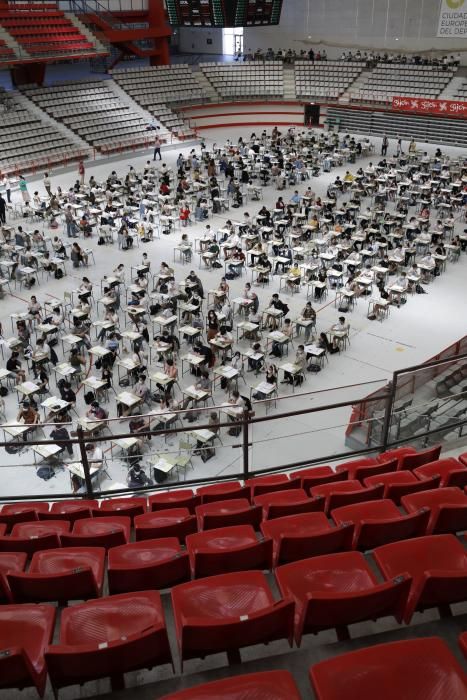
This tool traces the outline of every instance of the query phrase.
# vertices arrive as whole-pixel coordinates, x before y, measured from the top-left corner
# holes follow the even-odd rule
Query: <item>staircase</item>
[[[442,99],[451,100],[455,99],[459,89],[464,85],[462,84],[467,84],[467,77],[462,77],[456,76],[447,84],[443,91],[439,94],[438,99]]]
[[[75,25],[81,34],[86,37],[88,41],[94,45],[97,53],[105,55],[110,52],[109,46],[105,46],[102,42],[75,14],[65,12],[64,15],[71,23]]]
[[[18,43],[4,28],[0,26],[0,40],[3,40],[4,43],[15,52],[15,58],[21,57],[22,58],[27,58],[31,55],[22,47]]]
[[[169,132],[153,115],[142,107],[135,101],[131,97],[128,93],[127,93],[113,80],[109,80],[105,84],[110,87],[115,94],[118,100],[124,104],[130,107],[130,109],[140,115],[148,125],[152,122],[157,122],[161,129],[159,135],[164,136]]]
[[[198,83],[202,91],[203,96],[210,102],[221,102],[222,98],[209,81],[205,75],[201,70],[193,71],[193,76],[194,80]]]
[[[362,71],[353,82],[349,86],[340,97],[339,101],[346,102],[350,102],[354,93],[358,93],[360,90],[364,89],[364,86],[371,74],[371,71]]]
[[[296,100],[295,76],[295,72],[293,66],[287,66],[289,65],[283,67],[283,74],[284,92],[283,94],[284,100]]]
[[[88,143],[82,139],[73,131],[68,128],[61,122],[56,120],[45,112],[39,107],[22,92],[14,92],[13,95],[16,102],[22,106],[29,112],[35,115],[45,124],[51,125],[57,132],[62,134],[79,148],[87,151],[90,147]]]

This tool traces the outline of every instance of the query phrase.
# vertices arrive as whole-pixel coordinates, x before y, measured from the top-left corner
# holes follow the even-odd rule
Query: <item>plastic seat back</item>
[[[404,484],[389,484],[386,488],[384,497],[392,500],[399,506],[403,497],[410,494],[417,493],[422,491],[434,489],[439,487],[441,479],[440,475],[432,477],[432,478],[417,482]]]
[[[352,546],[354,527],[352,523],[342,524],[342,526],[323,531],[322,533],[304,536],[284,536],[280,538],[276,560],[277,565],[285,563],[336,552],[350,550]]]
[[[102,516],[98,518],[80,519],[75,522],[72,534],[61,534],[61,542],[63,547],[103,547],[106,549],[125,544],[130,540],[131,519],[127,516],[107,516]]]
[[[367,477],[396,471],[398,464],[398,460],[394,458],[394,459],[384,462],[366,466],[360,466],[355,469],[354,472],[353,478],[362,482]]]
[[[429,534],[439,534],[463,532],[467,529],[467,501],[465,505],[446,504],[439,507],[430,522],[429,530]]]
[[[256,496],[277,491],[300,488],[300,479],[296,478],[292,479],[287,479],[285,478],[276,480],[271,477],[259,477],[256,479],[247,480],[246,484],[251,488],[251,497],[252,501]]]
[[[51,534],[32,537],[16,537],[14,536],[0,537],[0,552],[24,552],[30,557],[35,551],[52,549],[60,547],[60,540],[58,534]]]
[[[216,484],[211,486],[197,488],[197,494],[201,500],[201,504],[205,504],[224,500],[244,498],[250,500],[251,490],[249,486],[243,486],[238,482],[228,482],[222,485]]]
[[[196,514],[200,530],[208,530],[218,528],[246,524],[258,529],[263,515],[261,506],[257,505],[252,506],[245,497],[240,499],[229,499],[229,503],[220,508],[213,510],[210,503],[204,504],[196,508]]]
[[[92,513],[94,517],[99,517],[108,516],[112,514],[129,517],[133,523],[135,516],[140,515],[146,512],[147,503],[145,498],[136,497],[134,498],[118,498],[101,501],[99,509],[93,509]]]
[[[403,515],[399,518],[392,518],[384,520],[364,520],[357,527],[355,538],[355,549],[368,550],[387,543],[410,538],[422,536],[426,534],[431,511],[427,508],[422,508],[419,512],[408,515]]]
[[[27,559],[27,554],[23,552],[13,552],[9,553],[0,553],[0,603],[12,602],[12,596],[7,578],[7,573],[23,572],[25,568]]]
[[[200,498],[190,489],[178,489],[170,491],[151,495],[148,499],[149,511],[155,511],[176,508],[180,508],[184,507],[189,509],[190,513],[194,515],[195,508],[200,502]]]
[[[441,445],[438,445],[419,452],[415,454],[406,454],[400,461],[399,469],[404,469],[413,470],[418,467],[438,459],[441,452]]]
[[[193,572],[195,578],[200,578],[238,571],[255,570],[272,570],[273,542],[270,538],[243,546],[239,546],[230,550],[215,552],[198,550],[193,553]]]
[[[173,508],[137,516],[135,519],[135,537],[136,541],[166,537],[177,537],[181,542],[185,541],[186,536],[197,531],[197,520],[195,516],[191,515],[187,508]]]
[[[334,509],[342,506],[371,500],[376,500],[382,497],[384,490],[384,484],[376,485],[376,486],[348,492],[338,492],[332,493],[328,496],[325,512],[329,513]]]

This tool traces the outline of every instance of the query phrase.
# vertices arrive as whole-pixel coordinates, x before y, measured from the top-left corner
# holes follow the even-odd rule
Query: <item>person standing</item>
[[[389,142],[389,140],[386,134],[384,134],[382,140],[381,154],[382,156],[386,156],[388,148]]]
[[[5,225],[6,221],[6,202],[1,193],[0,194],[0,223]]]
[[[157,135],[154,144],[154,155],[153,160],[157,160],[156,159],[157,154],[159,156],[159,160],[162,160],[161,155],[161,146],[162,144],[160,139]]]
[[[2,184],[5,188],[5,192],[7,197],[7,202],[11,204],[11,183],[10,179],[8,175],[4,175],[3,177]]]
[[[82,159],[80,159],[78,165],[78,173],[80,178],[80,182],[83,186],[85,179],[85,168],[84,163]]]
[[[30,196],[27,188],[27,184],[25,179],[23,175],[19,175],[19,189],[21,193],[24,202],[27,204],[30,202]]]
[[[46,173],[48,172],[44,173],[43,181],[44,187],[49,197],[52,197],[51,186],[51,182],[48,173]]]

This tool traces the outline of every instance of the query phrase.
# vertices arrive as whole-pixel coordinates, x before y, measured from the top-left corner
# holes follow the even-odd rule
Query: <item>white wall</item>
[[[467,39],[449,40],[436,38],[440,4],[439,0],[284,0],[279,31],[277,27],[244,28],[244,49],[267,48],[291,48],[297,51],[314,46],[325,47],[330,58],[340,55],[343,47],[358,47],[370,49],[414,52],[433,49],[446,52],[467,51]]]
[[[179,27],[179,50],[184,53],[219,54],[223,54],[222,43],[222,29],[216,28],[197,28]]]

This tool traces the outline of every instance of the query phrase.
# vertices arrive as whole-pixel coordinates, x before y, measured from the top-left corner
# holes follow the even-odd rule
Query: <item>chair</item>
[[[376,466],[377,462],[375,458],[367,457],[342,463],[336,466],[336,473],[347,472],[348,474],[348,479],[353,479],[357,478],[354,476],[356,468],[363,467]]]
[[[251,490],[249,486],[241,486],[240,482],[236,481],[219,483],[203,487],[197,488],[197,496],[201,498],[201,502],[203,505],[211,502],[231,499],[246,498],[250,499],[251,494]]]
[[[440,475],[441,479],[440,483],[441,487],[445,487],[456,486],[462,489],[467,485],[467,467],[457,460],[453,458],[448,458],[444,459],[439,459],[425,464],[413,470],[413,473],[421,480]]]
[[[303,634],[335,628],[339,640],[349,639],[348,625],[366,620],[372,620],[390,615],[395,617],[398,622],[402,621],[412,579],[406,574],[401,574],[397,580],[393,580],[380,584],[363,556],[360,552],[341,552],[288,563],[275,569],[275,575],[282,597],[292,598],[295,602],[295,638],[297,646],[300,646]]]
[[[2,552],[0,555],[0,603],[10,602],[12,599],[10,590],[7,578],[7,574],[11,572],[23,572],[25,569],[27,558],[27,554],[24,552]]]
[[[188,508],[191,514],[194,514],[196,505],[199,505],[200,501],[199,494],[195,495],[192,489],[174,489],[169,491],[155,494],[148,497],[149,511],[155,511],[177,507],[184,508]]]
[[[0,512],[0,523],[3,523],[7,525],[7,532],[10,532],[13,525],[19,522],[24,522],[36,520],[38,519],[38,513],[41,511],[46,513],[49,509],[49,504],[46,502],[19,502],[17,503],[7,504],[3,506]]]
[[[325,503],[325,499],[320,497],[314,498],[308,497],[304,489],[299,488],[282,491],[276,491],[257,496],[254,499],[255,505],[261,506],[263,510],[263,520],[273,519],[295,514],[316,511],[323,511]]]
[[[226,527],[236,525],[251,525],[254,529],[258,529],[262,519],[262,509],[260,505],[252,506],[247,498],[238,498],[211,502],[196,507],[196,514],[198,525],[200,531],[221,527]]]
[[[65,534],[61,536],[61,542],[63,547],[89,547],[98,546],[106,549],[127,543],[130,539],[131,519],[126,516],[109,516],[105,517],[80,519],[74,522],[72,534]]]
[[[330,483],[316,486],[311,489],[311,495],[315,497],[320,496],[325,498],[325,503],[324,512],[328,513],[335,508],[352,503],[378,499],[382,496],[384,489],[383,484],[379,484],[373,487],[364,488],[358,480],[350,480],[348,481]]]
[[[172,508],[136,516],[135,521],[135,535],[136,541],[165,537],[177,537],[183,544],[186,536],[197,531],[197,522],[196,517],[190,514],[188,508]]]
[[[246,700],[253,697],[271,700],[301,700],[301,696],[290,671],[268,671],[236,676],[200,685],[164,696],[159,700]]]
[[[392,500],[384,499],[376,501],[372,501],[348,505],[332,510],[331,516],[338,527],[350,522],[355,525],[353,544],[353,548],[365,551],[386,543],[420,536],[426,533],[430,512],[428,508],[423,508],[409,515],[402,515]]]
[[[60,535],[69,531],[70,527],[70,522],[57,520],[47,522],[33,521],[22,523],[18,523],[14,525],[10,536],[4,537],[0,537],[0,552],[24,552],[30,557],[35,551],[44,550],[60,547]]]
[[[412,447],[408,446],[406,447],[402,447],[391,449],[379,454],[376,458],[379,464],[396,458],[398,461],[398,469],[402,468],[401,467],[401,463],[403,456],[417,454],[417,450]]]
[[[311,667],[309,671],[311,684],[316,697],[320,700],[371,700],[375,698],[386,700],[423,698],[425,700],[437,700],[441,696],[445,698],[462,698],[467,692],[465,672],[444,641],[436,637],[426,637],[375,645],[337,656],[318,663]]]
[[[460,454],[458,458],[459,462],[465,466],[467,467],[467,452],[463,452],[465,453]]]
[[[224,573],[254,569],[259,570],[270,570],[272,566],[272,560],[273,542],[269,539],[258,540],[252,525],[237,525],[235,526],[213,529],[188,535],[186,539],[186,545],[190,560],[193,577],[198,578]]]
[[[108,556],[108,575],[109,593],[113,594],[143,590],[168,588],[175,584],[190,580],[191,576],[189,558],[188,553],[182,550],[179,540],[175,537],[138,541],[110,549]]]
[[[117,498],[101,501],[99,508],[93,508],[92,513],[94,517],[107,516],[112,513],[115,513],[121,516],[129,517],[132,523],[134,520],[135,516],[145,513],[147,504],[145,497],[134,497],[132,498]]]
[[[21,604],[23,605],[0,605],[0,688],[22,689],[28,687],[34,686],[40,697],[44,696],[47,678],[47,670],[44,654],[53,637],[56,613],[55,607],[48,605]]]
[[[405,470],[399,471],[367,477],[364,480],[364,485],[368,487],[372,487],[380,484],[384,484],[383,498],[390,499],[399,506],[402,496],[412,493],[437,488],[442,477],[438,476],[421,481],[411,471]]]
[[[55,519],[67,520],[72,523],[78,519],[91,517],[93,508],[97,508],[98,504],[97,500],[85,500],[76,499],[76,500],[52,502],[49,512],[38,511],[39,520]]]
[[[429,508],[431,512],[430,520],[427,529],[427,534],[439,534],[452,532],[453,533],[462,531],[467,529],[467,494],[465,494],[459,489],[455,487],[449,487],[441,489],[435,489],[405,496],[400,500],[406,511],[410,513],[423,507]]]
[[[338,474],[329,466],[319,466],[317,467],[312,467],[294,472],[289,475],[293,478],[300,478],[300,487],[304,489],[309,494],[312,487],[327,483],[331,483],[335,481],[343,481],[348,477],[342,472]]]
[[[178,585],[173,588],[171,594],[174,614],[177,643],[182,663],[187,659],[203,657],[214,653],[226,652],[230,662],[239,661],[240,654],[239,650],[243,647],[285,638],[292,646],[294,605],[289,599],[275,602],[264,573],[257,571],[243,571],[215,576]]]
[[[375,549],[373,555],[379,568],[386,579],[391,580],[408,571],[413,581],[403,619],[408,625],[414,612],[437,606],[442,616],[449,613],[449,604],[467,600],[467,555],[462,544],[452,535],[430,535],[384,545]]]
[[[40,551],[33,554],[29,569],[27,573],[16,572],[7,574],[7,579],[14,602],[34,602],[57,601],[62,604],[69,600],[81,600],[101,596],[102,590],[104,573],[105,549],[100,547],[74,547]]]
[[[441,445],[436,446],[413,454],[408,453],[399,460],[399,469],[408,469],[412,471],[418,467],[438,459],[441,451]]]
[[[465,658],[467,659],[467,632],[465,632],[459,636],[459,644],[463,653]]]
[[[48,648],[45,656],[52,686],[56,696],[60,688],[110,676],[113,691],[124,687],[124,673],[163,664],[172,664],[172,660],[160,595],[155,590],[135,593],[125,593],[79,604],[63,610],[60,623],[60,642]]]
[[[350,523],[336,528],[332,527],[326,515],[321,512],[316,512],[287,516],[263,522],[260,527],[262,534],[273,539],[273,562],[275,567],[281,564],[315,556],[351,549],[354,526]]]
[[[289,479],[288,475],[284,474],[273,474],[264,476],[256,477],[245,481],[245,486],[250,487],[251,493],[251,498],[252,502],[255,497],[265,493],[292,488],[300,488],[300,479]]]

